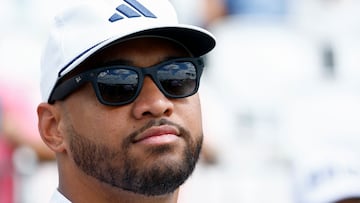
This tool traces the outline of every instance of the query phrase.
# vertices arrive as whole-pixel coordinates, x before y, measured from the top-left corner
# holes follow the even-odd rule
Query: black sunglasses
[[[128,104],[134,101],[140,92],[145,76],[149,75],[164,95],[169,98],[182,98],[190,96],[196,93],[199,87],[199,82],[204,66],[203,59],[199,57],[200,58],[180,58],[169,60],[148,68],[141,68],[123,65],[113,65],[105,66],[87,71],[77,75],[57,85],[50,96],[49,103],[53,103],[58,100],[63,100],[75,90],[87,82],[91,82],[98,99],[102,104],[115,106]]]

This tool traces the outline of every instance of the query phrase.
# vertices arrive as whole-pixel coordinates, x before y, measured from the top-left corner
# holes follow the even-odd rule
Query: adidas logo
[[[144,6],[142,4],[135,0],[123,0],[129,5],[123,4],[119,5],[116,9],[117,10],[109,19],[110,22],[116,22],[116,21],[124,19],[125,17],[129,18],[142,17],[140,16],[151,18],[157,18],[155,15]]]

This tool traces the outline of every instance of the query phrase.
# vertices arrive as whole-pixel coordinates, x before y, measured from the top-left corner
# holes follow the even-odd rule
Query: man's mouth
[[[133,143],[152,144],[152,145],[161,144],[165,144],[169,143],[174,142],[178,139],[180,135],[179,131],[176,127],[169,125],[162,125],[158,126],[153,126],[140,133],[133,139]]]

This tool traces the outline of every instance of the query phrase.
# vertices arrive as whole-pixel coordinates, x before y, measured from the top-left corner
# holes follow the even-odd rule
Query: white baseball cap
[[[101,49],[118,40],[123,40],[134,37],[150,35],[168,38],[178,42],[190,51],[195,56],[201,56],[212,50],[215,46],[215,37],[207,31],[199,27],[179,23],[177,17],[175,10],[168,0],[80,0],[75,2],[57,16],[55,18],[51,32],[43,53],[41,63],[41,90],[42,100],[47,102],[58,80],[75,68],[82,62]]]

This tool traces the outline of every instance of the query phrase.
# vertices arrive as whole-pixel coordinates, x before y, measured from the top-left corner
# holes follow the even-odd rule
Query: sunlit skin
[[[62,194],[73,202],[158,202],[176,202],[179,190],[159,195],[144,195],[127,191],[104,182],[84,172],[73,159],[79,158],[81,160],[86,157],[79,155],[77,151],[82,152],[76,141],[78,136],[80,143],[86,142],[105,148],[99,152],[93,152],[86,154],[90,160],[93,158],[107,164],[107,160],[100,160],[102,155],[111,157],[110,163],[116,173],[123,170],[123,162],[125,154],[139,170],[155,168],[160,172],[165,172],[174,167],[181,167],[184,162],[185,149],[189,149],[191,157],[196,157],[202,140],[202,131],[200,105],[198,94],[182,99],[170,99],[164,96],[150,78],[146,77],[140,93],[134,102],[124,106],[106,106],[98,102],[94,91],[89,83],[73,93],[63,101],[57,101],[53,104],[42,103],[38,106],[39,130],[44,142],[56,153],[59,171],[59,190]],[[80,67],[85,69],[94,65],[116,60],[126,61],[127,65],[145,68],[157,64],[170,58],[179,57],[189,57],[189,53],[175,43],[163,39],[149,38],[139,38],[117,44],[103,51],[94,58]],[[152,121],[156,123],[166,120],[165,125],[160,126],[144,127]],[[127,151],[123,151],[123,145],[127,145]],[[134,132],[140,132],[130,139]],[[183,130],[190,134],[182,134]],[[101,169],[101,164],[95,165]]]

